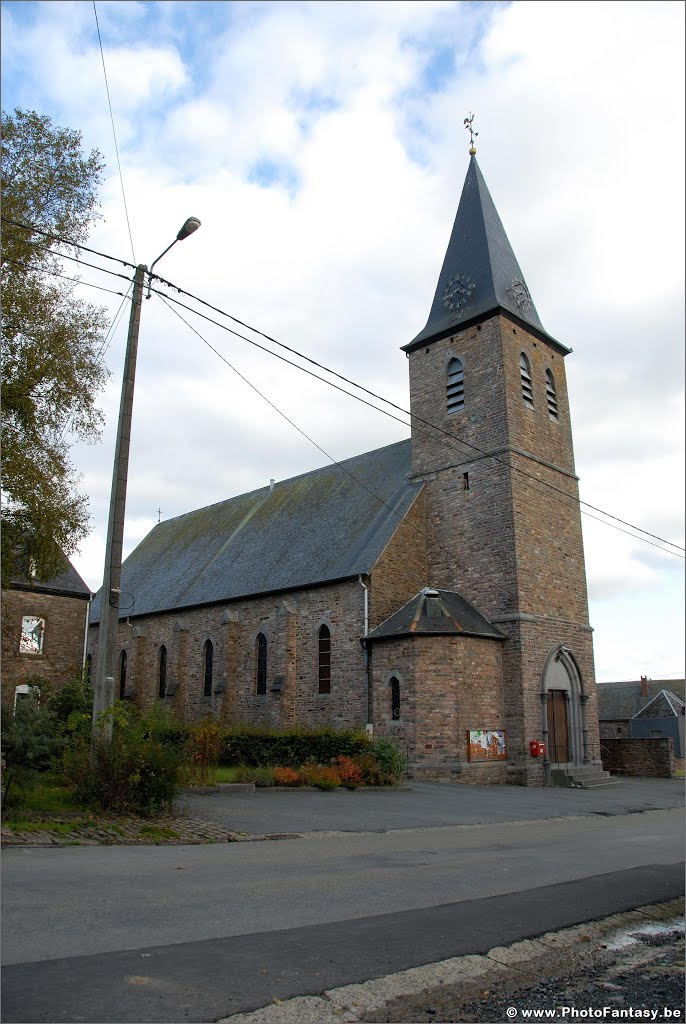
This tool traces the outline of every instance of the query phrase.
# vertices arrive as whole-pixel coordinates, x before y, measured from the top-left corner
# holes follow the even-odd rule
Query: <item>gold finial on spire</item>
[[[476,153],[476,149],[474,145],[474,139],[478,136],[478,132],[474,131],[473,127],[474,115],[470,112],[468,117],[464,119],[464,125],[466,129],[470,131],[470,145],[469,154],[473,157]]]

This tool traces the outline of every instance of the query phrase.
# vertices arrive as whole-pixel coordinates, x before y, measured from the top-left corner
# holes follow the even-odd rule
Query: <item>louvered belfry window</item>
[[[205,643],[203,648],[204,660],[204,680],[203,697],[211,697],[212,693],[213,663],[213,647],[212,642],[208,639]]]
[[[326,625],[322,625],[319,630],[318,635],[318,692],[321,694],[329,694],[331,691],[331,636],[330,631]]]
[[[263,633],[259,633],[256,639],[256,691],[257,695],[266,694],[267,674],[267,639]]]
[[[464,370],[462,361],[456,357],[449,361],[447,372],[447,411],[449,414],[462,410],[465,404],[464,385]]]
[[[534,404],[533,397],[533,390],[530,366],[529,360],[524,352],[521,352],[519,359],[520,374],[523,400],[528,407],[533,408]]]
[[[549,415],[556,420],[558,419],[558,406],[555,385],[552,370],[546,369],[545,374],[547,402]]]

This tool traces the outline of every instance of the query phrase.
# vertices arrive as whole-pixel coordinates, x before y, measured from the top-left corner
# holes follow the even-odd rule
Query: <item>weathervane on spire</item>
[[[478,136],[478,132],[474,131],[473,127],[474,115],[470,112],[469,116],[464,119],[464,125],[466,129],[470,131],[470,145],[469,154],[473,157],[476,153],[476,149],[474,145],[474,139]]]

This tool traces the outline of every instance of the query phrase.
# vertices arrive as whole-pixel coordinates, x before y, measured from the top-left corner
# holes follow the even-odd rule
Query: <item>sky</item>
[[[96,2],[110,102],[92,2],[2,3],[2,109],[30,108],[82,133],[84,150],[99,149],[106,161],[99,221],[89,245],[133,263],[151,263],[169,244],[188,215],[199,217],[203,226],[156,265],[158,274],[245,322],[407,408],[407,361],[401,350],[426,323],[469,160],[464,118],[474,111],[478,160],[546,330],[574,351],[566,361],[581,499],[674,544],[684,545],[683,201],[684,191],[684,6],[679,2],[447,2],[440,0],[365,2]],[[125,552],[131,551],[158,521],[404,438],[410,430],[177,306],[200,338],[155,294],[143,303],[128,487]],[[684,678],[683,559],[600,522],[582,515],[597,680]],[[107,424],[97,444],[75,444],[72,456],[90,500],[92,532],[72,561],[93,591],[101,586],[114,442],[128,317],[115,321],[122,297],[89,287],[126,288],[126,282],[84,267],[78,295],[107,309],[114,327],[105,357],[112,376],[99,401]],[[219,355],[269,398],[268,405]]]

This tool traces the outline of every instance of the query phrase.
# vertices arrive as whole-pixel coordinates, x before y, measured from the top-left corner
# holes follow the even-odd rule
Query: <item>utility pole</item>
[[[116,654],[121,590],[121,573],[125,511],[136,363],[144,283],[148,267],[142,264],[137,266],[134,277],[132,300],[124,368],[115,454],[109,515],[105,564],[102,591],[94,689],[94,701],[92,727],[93,741],[112,739],[112,719],[98,723],[101,713],[113,706],[115,697]]]
[[[185,239],[202,225],[197,217],[188,217],[174,240],[152,264],[150,270],[143,264],[138,265],[134,273],[132,301],[123,376],[110,505],[96,658],[92,726],[92,743],[112,740],[112,720],[98,721],[101,715],[115,704],[116,658],[120,600],[124,526],[135,375],[144,283],[147,274],[149,279],[147,297],[151,295],[154,265],[178,242]]]

